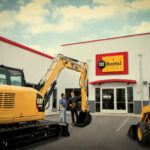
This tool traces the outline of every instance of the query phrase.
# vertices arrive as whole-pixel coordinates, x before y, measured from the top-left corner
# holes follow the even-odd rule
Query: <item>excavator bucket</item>
[[[77,120],[76,125],[78,127],[84,127],[90,124],[92,120],[92,118],[90,112],[85,112],[81,111],[79,114],[79,116]]]
[[[130,138],[135,139],[137,139],[137,125],[131,125],[128,131],[128,134],[127,134]]]

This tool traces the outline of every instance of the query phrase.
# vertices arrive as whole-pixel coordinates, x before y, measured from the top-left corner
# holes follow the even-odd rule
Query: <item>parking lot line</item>
[[[119,132],[120,130],[125,124],[129,119],[130,118],[126,119],[117,129],[116,132]]]

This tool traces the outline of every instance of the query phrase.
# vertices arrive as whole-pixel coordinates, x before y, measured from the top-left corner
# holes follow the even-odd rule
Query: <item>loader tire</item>
[[[145,122],[139,122],[137,125],[137,137],[138,141],[141,145],[145,146],[149,144],[150,130],[150,129],[149,125]]]

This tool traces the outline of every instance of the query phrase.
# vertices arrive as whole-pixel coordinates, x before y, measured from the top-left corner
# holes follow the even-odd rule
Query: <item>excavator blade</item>
[[[128,131],[128,134],[127,134],[130,138],[135,139],[137,139],[137,125],[131,125]]]
[[[81,111],[79,114],[77,121],[75,125],[78,127],[84,127],[90,124],[92,120],[92,118],[90,112],[85,112]]]
[[[65,123],[59,123],[59,124],[61,128],[61,136],[70,136],[69,129],[68,131],[69,125],[68,123],[64,124]]]

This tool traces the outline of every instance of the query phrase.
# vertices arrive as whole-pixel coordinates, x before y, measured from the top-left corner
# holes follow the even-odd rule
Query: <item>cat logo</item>
[[[45,101],[41,98],[37,98],[37,104],[43,104],[43,101]]]
[[[104,69],[106,65],[106,62],[104,60],[100,60],[98,64],[98,66],[100,69]]]

